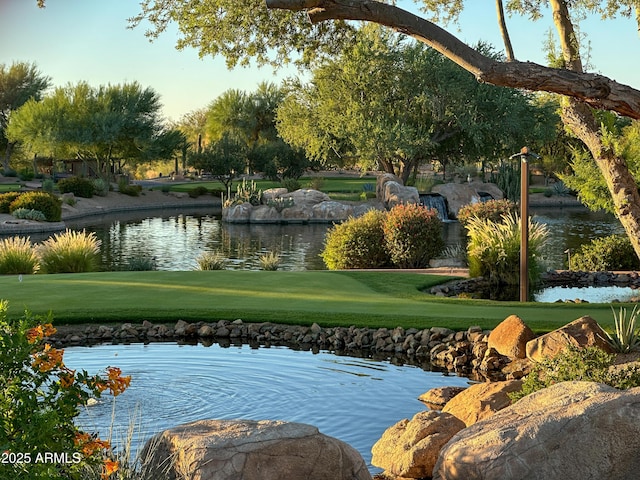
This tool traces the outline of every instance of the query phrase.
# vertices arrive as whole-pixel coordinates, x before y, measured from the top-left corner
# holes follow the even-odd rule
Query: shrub
[[[200,184],[200,186],[193,187],[195,188],[189,190],[188,195],[192,198],[196,198],[202,195],[206,195],[208,193],[208,189]]]
[[[442,223],[436,210],[426,208],[420,205],[410,204],[408,205],[397,205],[387,213],[383,226],[385,248],[393,264],[400,268],[421,268],[428,267],[431,259],[437,257],[445,246],[442,236]]]
[[[62,209],[60,200],[50,193],[34,191],[32,192],[27,192],[22,194],[11,203],[9,209],[11,214],[15,210],[22,208],[36,210],[40,211],[45,215],[46,221],[53,222],[57,222],[61,220]]]
[[[18,176],[18,172],[17,171],[10,168],[8,168],[3,170],[3,175],[6,177],[16,177]]]
[[[38,253],[41,260],[41,266],[46,273],[78,273],[94,271],[97,267],[101,243],[93,232],[87,234],[84,230],[81,232],[66,230],[64,233],[56,234],[43,242],[38,249]]]
[[[496,284],[517,285],[519,281],[520,239],[520,218],[514,214],[503,216],[500,222],[471,217],[468,222],[467,227],[469,238],[467,249],[468,254],[469,272],[471,277],[482,276],[488,278],[491,283]],[[539,253],[547,238],[548,232],[546,225],[539,223],[533,223],[529,218],[529,228],[528,257],[529,275],[532,285],[536,281],[541,269],[538,260]]]
[[[139,196],[143,188],[139,185],[129,184],[126,179],[121,178],[118,182],[118,191],[123,194],[131,196]]]
[[[81,430],[74,422],[82,407],[86,406],[91,397],[100,397],[107,390],[115,397],[128,388],[131,378],[122,376],[120,369],[109,366],[104,375],[90,375],[85,371],[78,372],[65,366],[63,359],[64,351],[53,347],[45,339],[56,332],[51,323],[51,318],[34,317],[28,311],[17,321],[7,321],[8,302],[0,300],[0,343],[3,347],[0,351],[0,402],[2,414],[2,422],[0,426],[0,445],[7,458],[16,460],[2,464],[2,477],[22,480],[41,479],[56,480],[60,479],[99,478],[106,479],[119,468],[109,442],[101,440],[98,436]],[[66,453],[70,462],[50,462],[38,457],[46,452]]]
[[[458,211],[457,218],[460,223],[463,227],[467,224],[470,218],[474,217],[483,220],[490,220],[494,222],[499,222],[504,215],[517,214],[517,206],[513,201],[506,199],[502,200],[491,200],[484,202],[480,202],[469,204],[464,206]]]
[[[226,268],[227,261],[226,257],[219,252],[203,252],[196,260],[199,270],[222,270]]]
[[[281,261],[279,255],[275,252],[272,251],[267,253],[260,255],[259,260],[260,265],[262,270],[269,271],[274,271],[278,270]]]
[[[572,345],[568,345],[564,351],[552,358],[545,358],[540,363],[535,363],[530,373],[525,377],[521,391],[510,393],[510,397],[514,402],[530,394],[554,384],[566,381],[591,381],[606,384],[619,389],[625,389],[640,386],[640,369],[637,365],[620,369],[610,369],[615,360],[615,355],[607,353],[597,347],[589,347],[583,348]]]
[[[385,248],[383,225],[386,213],[378,210],[371,210],[359,218],[351,218],[340,224],[335,225],[326,233],[324,248],[321,255],[327,268],[333,270],[341,269],[374,268],[384,267],[390,265],[390,260]]]
[[[300,189],[301,187],[299,180],[291,178],[286,178],[281,181],[281,182],[282,187],[287,188],[288,192],[292,192]],[[319,178],[316,184],[320,186],[321,187],[324,183],[324,179]]]
[[[622,353],[628,353],[637,349],[640,345],[640,333],[636,327],[637,316],[640,312],[638,309],[638,305],[634,305],[633,309],[628,320],[626,308],[620,307],[618,315],[612,307],[616,332],[612,334],[605,332],[608,342],[615,352]]]
[[[18,208],[11,213],[16,218],[20,219],[24,219],[38,221],[46,221],[45,215],[41,212],[37,210],[21,208]]]
[[[316,190],[322,190],[326,180],[322,177],[313,177],[308,184],[308,188]],[[291,182],[297,182],[297,180],[291,179],[286,179],[281,182],[284,187],[285,183],[290,184],[290,186],[294,187],[292,190],[285,186],[289,192],[294,191],[300,188],[299,183],[296,185]]]
[[[93,189],[95,194],[99,196],[104,197],[108,195],[110,188],[110,183],[102,178],[93,179]]]
[[[142,255],[130,258],[127,265],[127,271],[153,271],[157,269],[155,257],[150,257],[146,255]]]
[[[50,178],[48,178],[42,181],[42,190],[48,193],[53,194],[54,189],[55,185],[54,181]]]
[[[25,274],[35,274],[39,268],[39,261],[34,248],[29,237],[22,237],[16,236],[0,240],[0,274],[8,275]]]
[[[58,181],[58,188],[61,193],[73,193],[75,196],[83,198],[91,198],[95,191],[93,181],[82,177],[73,176],[71,177],[65,178]]]
[[[4,213],[6,214],[10,213],[10,204],[23,194],[19,192],[7,192],[0,194],[0,213]]]
[[[633,248],[630,241],[626,235],[612,235],[601,238],[597,238],[586,244],[581,245],[572,255],[570,269],[582,271],[604,271],[627,270],[636,270],[640,269],[640,261]]]

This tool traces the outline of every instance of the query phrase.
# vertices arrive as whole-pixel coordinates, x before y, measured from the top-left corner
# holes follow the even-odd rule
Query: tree
[[[4,149],[3,160],[3,167],[5,171],[10,170],[10,159],[17,142],[7,140],[6,131],[12,113],[30,100],[39,101],[45,91],[50,85],[50,78],[40,73],[35,64],[20,62],[15,62],[10,66],[0,63],[0,149]]]
[[[214,141],[208,145],[200,152],[192,153],[189,158],[189,164],[199,170],[209,173],[223,184],[228,193],[230,192],[233,180],[239,176],[246,164],[246,145],[241,141],[236,139],[228,133],[224,133],[219,140]]]
[[[166,135],[159,117],[161,105],[157,93],[149,88],[142,88],[137,82],[120,85],[111,85],[94,88],[83,82],[58,89],[38,103],[33,99],[27,102],[13,114],[7,130],[9,141],[21,141],[36,153],[52,154],[60,158],[77,158],[87,162],[93,161],[98,166],[94,174],[107,177],[112,173],[120,173],[126,162],[146,160],[168,148]]]

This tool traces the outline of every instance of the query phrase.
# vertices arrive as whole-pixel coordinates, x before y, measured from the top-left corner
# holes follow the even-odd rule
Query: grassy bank
[[[492,328],[509,315],[517,314],[536,332],[550,331],[588,313],[604,326],[611,326],[613,322],[609,305],[583,304],[544,304],[437,298],[419,291],[451,278],[438,276],[392,272],[339,272],[319,271],[305,272],[221,271],[156,272],[106,272],[83,274],[39,275],[24,276],[20,282],[17,276],[0,276],[0,297],[9,300],[9,316],[16,319],[26,307],[34,313],[54,312],[54,323],[115,322],[140,322],[144,320],[174,322],[179,319],[191,321],[210,321],[241,318],[246,321],[267,321],[304,325],[316,322],[323,326],[416,327],[441,326],[461,330],[476,324],[486,329]]]

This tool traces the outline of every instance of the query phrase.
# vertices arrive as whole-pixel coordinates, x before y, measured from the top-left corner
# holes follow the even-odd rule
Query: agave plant
[[[640,345],[640,332],[636,325],[637,317],[640,312],[636,304],[627,320],[627,311],[625,307],[620,307],[618,314],[612,307],[612,309],[615,325],[615,332],[611,335],[606,331],[607,341],[614,350],[619,353],[628,353],[637,349]]]

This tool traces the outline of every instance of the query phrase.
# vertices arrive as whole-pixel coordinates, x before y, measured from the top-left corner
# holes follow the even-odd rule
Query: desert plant
[[[6,214],[10,213],[10,204],[23,194],[19,192],[7,192],[0,194],[0,213],[4,213]]]
[[[23,237],[15,236],[0,240],[0,274],[7,274],[11,275],[22,274],[31,274],[36,273],[39,268],[39,261],[34,248],[29,237]]]
[[[31,220],[44,222],[46,219],[45,215],[41,212],[37,210],[31,209],[21,208],[13,210],[12,214],[15,218]]]
[[[512,401],[516,401],[530,394],[554,384],[566,381],[591,381],[606,384],[619,389],[625,389],[640,386],[640,369],[637,365],[619,369],[610,369],[615,360],[615,355],[606,353],[600,348],[594,346],[583,348],[569,344],[562,352],[552,358],[545,358],[533,365],[532,369],[523,381],[522,390],[508,394]]]
[[[286,208],[290,208],[294,206],[295,202],[293,198],[289,197],[279,197],[271,199],[267,200],[267,205],[274,208],[279,212]]]
[[[45,215],[46,221],[53,222],[57,222],[61,220],[62,207],[61,206],[61,201],[53,195],[46,192],[36,191],[23,193],[10,204],[9,209],[10,213],[21,208],[36,210],[40,211]]]
[[[442,235],[442,223],[436,210],[425,208],[419,204],[396,205],[388,212],[383,223],[384,239],[385,248],[393,264],[399,268],[424,268],[429,266],[429,261],[439,255],[444,246]]]
[[[110,190],[110,186],[109,182],[104,179],[100,178],[95,178],[97,179],[93,179],[93,186],[94,194],[103,197],[107,196]]]
[[[470,218],[475,217],[484,220],[490,220],[494,222],[500,222],[503,215],[515,214],[517,211],[517,205],[512,201],[507,199],[497,200],[494,199],[483,202],[472,203],[464,206],[459,210],[456,217],[462,226],[466,226]]]
[[[626,235],[612,235],[607,237],[597,238],[588,243],[581,245],[572,255],[570,269],[580,271],[603,271],[626,270],[635,270],[640,269],[640,261],[633,248],[629,239]]]
[[[22,318],[12,321],[7,320],[8,302],[0,300],[0,367],[0,406],[2,413],[2,421],[0,425],[0,444],[3,454],[2,477],[21,480],[44,479],[50,480],[90,478],[97,470],[104,480],[111,476],[119,468],[109,442],[102,440],[96,435],[81,430],[74,421],[89,399],[99,397],[107,390],[115,397],[128,388],[132,377],[123,377],[121,370],[115,367],[108,367],[104,375],[90,375],[85,371],[72,370],[65,366],[63,359],[64,351],[53,347],[45,340],[57,331],[51,324],[51,317],[34,317],[27,311]],[[67,461],[47,461],[44,454],[53,452],[67,455]]]
[[[87,233],[83,230],[82,232],[78,232],[67,229],[64,233],[56,234],[43,242],[37,249],[43,270],[47,273],[78,273],[94,271],[97,267],[101,242],[93,232]]]
[[[561,181],[556,181],[553,185],[553,190],[554,194],[561,196],[566,196],[571,195],[572,192],[570,188],[568,188],[564,182],[560,180]]]
[[[520,219],[516,214],[503,215],[500,222],[471,217],[467,224],[469,239],[467,248],[469,268],[469,273],[471,277],[482,276],[488,278],[491,283],[496,284],[517,285],[519,281],[520,237]],[[534,285],[541,270],[539,259],[539,253],[547,238],[548,232],[546,225],[539,223],[533,223],[529,217],[528,261],[530,282]]]
[[[252,205],[260,205],[262,197],[262,190],[258,189],[255,181],[247,182],[246,179],[243,179],[242,183],[238,185],[236,194],[233,201],[234,204],[241,203],[249,203]]]
[[[269,271],[275,271],[279,268],[281,261],[280,257],[277,252],[271,251],[260,255],[259,260],[260,265],[262,270]]]
[[[615,331],[612,335],[605,331],[608,342],[615,352],[622,353],[627,353],[636,350],[640,347],[640,332],[637,326],[637,317],[640,312],[638,309],[638,305],[634,305],[633,310],[627,320],[627,309],[621,306],[617,315],[612,306],[612,310],[615,326]]]
[[[75,196],[83,198],[91,198],[93,195],[95,190],[93,181],[89,179],[75,176],[70,177],[59,180],[57,185],[60,192],[63,193],[73,193]]]
[[[227,263],[227,259],[224,255],[219,252],[203,252],[196,260],[199,270],[222,270],[226,268]]]
[[[42,189],[43,191],[48,193],[53,194],[55,185],[54,181],[50,178],[48,178],[42,181]]]
[[[390,260],[385,247],[383,225],[386,213],[376,210],[371,210],[359,218],[350,218],[343,223],[334,225],[326,234],[324,248],[321,255],[327,268],[333,270],[363,268],[378,268],[390,265]]]

